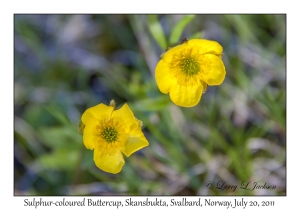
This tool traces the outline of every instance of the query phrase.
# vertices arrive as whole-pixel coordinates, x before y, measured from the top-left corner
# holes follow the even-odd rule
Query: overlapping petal
[[[86,110],[83,115],[82,114],[81,120],[85,125],[87,120],[87,119],[92,116],[100,120],[106,117],[110,117],[114,109],[115,108],[111,106],[107,106],[104,104],[100,104]]]
[[[221,55],[223,50],[222,46],[218,43],[219,42],[209,40],[201,39],[192,39],[187,42],[187,44],[190,46],[197,49],[200,53],[201,54],[210,54]]]
[[[168,93],[172,84],[175,83],[175,79],[171,76],[170,71],[170,69],[167,63],[166,63],[162,60],[160,60],[156,67],[155,72],[155,76],[159,90],[163,93],[166,94]]]
[[[99,120],[92,116],[91,116],[86,120],[85,121],[86,123],[83,134],[83,141],[86,148],[89,149],[93,150],[94,149],[96,145],[97,135],[96,130],[97,132],[96,127],[99,123]]]
[[[149,145],[148,141],[147,141],[142,132],[139,123],[126,103],[120,109],[113,112],[112,117],[119,117],[123,119],[125,123],[126,121],[127,132],[131,135],[124,146],[123,154],[124,153],[127,157],[129,156],[133,153],[142,148]]]
[[[218,56],[211,54],[205,54],[207,55],[203,55],[202,61],[200,66],[201,72],[201,79],[209,85],[220,85],[223,81],[225,78],[226,73],[225,68],[225,67],[222,61]]]
[[[149,143],[142,132],[141,129],[137,123],[136,125],[132,125],[131,128],[130,136],[124,147],[123,153],[128,157],[133,153],[149,145]]]
[[[128,105],[125,103],[119,110],[115,110],[112,114],[112,117],[115,118],[120,118],[124,121],[124,125],[123,125],[125,129],[125,132],[129,132],[130,130],[131,125],[136,123],[135,117],[134,116]]]
[[[116,152],[112,154],[109,154],[104,152],[100,152],[100,150],[96,149],[94,151],[94,161],[97,167],[106,172],[107,172],[115,174],[119,173],[122,169],[122,168],[125,163],[122,153],[118,150],[114,151]]]
[[[174,47],[169,49],[169,50],[164,53],[162,60],[166,63],[168,64],[169,63],[173,61],[173,57],[175,53],[176,56],[176,54],[180,54],[185,48],[186,47],[185,44],[181,44],[183,45],[178,45]]]
[[[199,103],[202,93],[203,88],[201,84],[191,85],[187,86],[176,84],[172,86],[170,90],[170,97],[172,101],[176,104],[180,106],[186,107],[190,107],[194,106]]]

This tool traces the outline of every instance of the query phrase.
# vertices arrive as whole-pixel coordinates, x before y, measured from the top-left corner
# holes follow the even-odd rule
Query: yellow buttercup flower
[[[223,49],[221,45],[217,42],[203,39],[190,39],[192,40],[185,41],[181,44],[170,49],[162,55],[162,58],[157,65],[155,71],[155,76],[158,87],[162,93],[166,94],[170,93],[170,98],[176,105],[184,107],[191,107],[197,105],[200,100],[202,93],[206,91],[208,85],[212,86],[215,85],[220,85],[224,80],[226,73],[224,65],[221,58]]]
[[[133,153],[140,149],[149,145],[147,140],[141,130],[141,121],[135,118],[127,104],[125,104],[118,110],[114,110],[114,101],[112,101],[110,106],[108,106],[101,104],[90,108],[85,111],[81,118],[82,124],[80,124],[79,131],[83,129],[83,141],[86,148],[89,149],[94,150],[94,161],[97,167],[106,172],[115,174],[120,172],[125,162],[122,153],[128,157]]]

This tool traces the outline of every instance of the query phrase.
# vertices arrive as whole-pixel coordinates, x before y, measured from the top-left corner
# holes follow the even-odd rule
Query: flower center
[[[180,63],[180,67],[183,73],[188,76],[192,76],[196,74],[200,71],[200,67],[198,63],[194,58],[188,57],[189,58],[182,59]]]
[[[116,141],[118,138],[118,131],[113,127],[105,127],[101,133],[102,136],[104,140],[108,142],[108,143],[112,143]]]

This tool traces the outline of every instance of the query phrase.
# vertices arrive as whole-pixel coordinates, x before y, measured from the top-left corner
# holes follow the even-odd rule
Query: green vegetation
[[[89,15],[15,15],[14,20],[14,188],[15,195],[286,195],[286,15],[264,15]],[[226,78],[220,86],[208,88],[198,105],[192,108],[182,108],[173,104],[168,96],[159,91],[154,78],[154,71],[161,54],[169,47],[180,43],[183,38],[204,38],[218,41],[224,48],[223,60],[226,68]],[[150,145],[127,158],[122,171],[115,175],[103,172],[96,167],[93,161],[93,152],[85,148],[78,130],[81,115],[86,109],[100,103],[109,104],[111,99],[115,99],[117,108],[127,102],[137,118],[143,121],[143,131]],[[251,181],[248,188],[255,182],[277,187],[270,189],[245,190],[240,188],[241,183]],[[217,189],[218,181],[225,182],[225,185],[236,185],[238,189]],[[211,189],[207,188],[209,181],[215,184]]]

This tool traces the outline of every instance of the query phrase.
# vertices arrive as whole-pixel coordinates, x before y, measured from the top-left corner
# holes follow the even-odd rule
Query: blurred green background
[[[20,195],[272,195],[286,195],[286,15],[267,15],[14,15],[14,195]],[[161,54],[166,48],[180,43],[183,38],[203,38],[217,41],[223,46],[224,52],[223,59],[227,74],[221,86],[209,87],[198,105],[192,108],[182,108],[173,104],[168,96],[159,91],[154,78],[154,71]],[[128,158],[124,156],[126,163],[120,173],[116,175],[106,173],[97,168],[93,161],[93,151],[85,149],[77,129],[82,113],[89,107],[102,103],[108,104],[111,99],[115,100],[118,108],[127,102],[137,118],[143,121],[143,131],[150,144]],[[250,182],[249,187],[255,182],[265,183],[276,188],[251,190],[239,189],[243,181]],[[218,189],[217,184],[222,182],[226,185],[237,186],[236,191]]]

